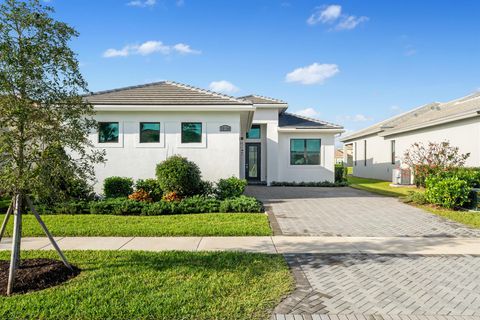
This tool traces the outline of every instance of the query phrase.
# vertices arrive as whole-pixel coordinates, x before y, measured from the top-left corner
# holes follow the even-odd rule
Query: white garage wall
[[[118,144],[109,145],[103,144],[98,144],[98,132],[90,134],[90,139],[100,148],[105,149],[107,153],[107,162],[96,166],[96,177],[98,181],[95,187],[96,192],[100,192],[105,178],[112,176],[119,176],[130,177],[134,179],[154,178],[156,165],[171,155],[178,154],[188,158],[199,165],[204,179],[212,181],[231,176],[240,177],[240,114],[235,112],[98,112],[95,117],[97,121],[114,122],[120,122],[120,140]],[[157,145],[150,145],[146,146],[138,143],[139,122],[161,122],[161,142]],[[181,122],[203,122],[203,135],[201,144],[181,144]],[[232,128],[231,132],[219,132],[220,125],[228,125]]]
[[[391,148],[390,141],[378,136],[369,136],[362,139],[356,140],[353,143],[353,156],[354,160],[353,167],[353,176],[385,180],[391,180],[392,176],[392,169],[396,166],[391,163]],[[365,157],[364,150],[365,140],[367,144],[366,165],[365,162]],[[355,142],[357,146],[355,151]]]
[[[334,134],[304,133],[286,133],[280,132],[279,135],[278,171],[278,181],[299,182],[303,181],[308,182],[329,181],[334,182],[334,154],[335,150],[334,143]],[[290,140],[291,138],[321,139],[321,165],[312,165],[298,166],[290,165]]]

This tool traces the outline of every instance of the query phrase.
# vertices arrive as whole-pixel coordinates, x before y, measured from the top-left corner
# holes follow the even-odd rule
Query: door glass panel
[[[248,174],[250,178],[258,178],[258,157],[257,146],[249,146],[248,149]]]

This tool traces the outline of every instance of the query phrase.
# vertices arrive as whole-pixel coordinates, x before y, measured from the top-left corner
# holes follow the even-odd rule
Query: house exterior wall
[[[95,191],[100,192],[105,178],[112,176],[123,176],[135,179],[155,178],[155,169],[156,165],[170,156],[177,154],[185,157],[199,165],[204,179],[212,181],[231,176],[241,177],[240,168],[240,137],[245,134],[240,130],[240,113],[234,112],[163,112],[159,111],[151,112],[128,112],[99,111],[94,118],[99,122],[119,122],[120,126],[119,142],[114,144],[98,144],[98,132],[92,132],[89,137],[96,147],[106,150],[107,163],[95,165],[97,182],[95,186]],[[161,122],[161,136],[160,143],[144,145],[139,143],[139,122]],[[181,144],[181,122],[202,122],[202,144]],[[231,126],[231,132],[220,132],[219,128],[222,124]]]
[[[423,143],[449,141],[451,145],[459,147],[461,153],[469,153],[471,154],[466,163],[466,166],[480,166],[480,120],[477,118],[465,119],[467,120],[458,121],[399,134],[384,137],[376,135],[369,136],[347,142],[352,143],[354,160],[356,159],[356,166],[354,161],[353,172],[354,176],[392,181],[392,169],[401,165],[405,151],[410,148],[413,143],[418,142]],[[395,164],[391,164],[391,141],[395,139]],[[363,149],[365,139],[367,142],[367,166],[364,165],[364,158]],[[357,143],[357,154],[355,154],[355,143]]]
[[[278,136],[279,137],[278,164],[278,179],[274,181],[305,182],[334,181],[334,165],[335,161],[334,156],[335,152],[334,141],[334,134],[307,133],[287,132],[280,132]],[[321,139],[321,144],[320,165],[290,165],[290,140],[299,138],[312,139]]]

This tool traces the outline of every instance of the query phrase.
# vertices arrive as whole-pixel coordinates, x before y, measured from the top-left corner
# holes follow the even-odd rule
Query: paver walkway
[[[343,188],[281,187],[248,186],[247,193],[261,199],[274,215],[283,235],[294,235],[364,237],[480,237],[480,230],[471,229],[461,224],[447,220],[429,213],[421,209],[402,203],[395,198],[378,196],[368,192],[347,187]]]

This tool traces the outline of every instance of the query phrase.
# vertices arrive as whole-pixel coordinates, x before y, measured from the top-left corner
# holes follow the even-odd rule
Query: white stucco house
[[[393,169],[401,166],[403,154],[415,142],[423,143],[449,141],[452,146],[458,146],[461,153],[471,153],[465,165],[475,167],[480,166],[480,92],[445,103],[436,102],[424,105],[351,134],[340,139],[344,144],[345,148],[353,151],[353,176],[372,178],[391,181]]]
[[[170,81],[155,83],[100,92],[86,96],[86,100],[95,107],[99,130],[91,133],[90,138],[96,148],[106,149],[107,162],[96,166],[96,190],[100,191],[104,179],[110,176],[123,176],[135,179],[154,178],[156,165],[170,156],[179,154],[198,164],[204,179],[212,181],[232,176],[244,178],[253,183],[269,184],[273,181],[334,181],[334,136],[344,131],[341,126],[287,113],[288,104],[280,100],[254,95],[237,98]]]

